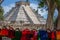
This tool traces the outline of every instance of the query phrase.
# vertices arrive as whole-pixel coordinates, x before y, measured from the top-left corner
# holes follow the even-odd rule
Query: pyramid
[[[23,22],[23,24],[46,24],[46,21],[41,15],[37,14],[31,9],[30,4],[29,2],[25,2],[19,1],[18,3],[17,1],[15,7],[14,7],[8,12],[4,15],[5,19],[5,21],[9,21],[10,23],[15,22],[15,23],[19,23]]]

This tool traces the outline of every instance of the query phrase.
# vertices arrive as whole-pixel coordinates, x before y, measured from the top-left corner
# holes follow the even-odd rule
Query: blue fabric
[[[47,31],[43,30],[39,30],[39,33],[41,40],[47,40],[48,36],[48,35]]]
[[[46,39],[40,39],[43,40],[48,40]]]

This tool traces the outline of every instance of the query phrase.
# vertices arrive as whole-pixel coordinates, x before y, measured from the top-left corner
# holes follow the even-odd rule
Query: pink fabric
[[[33,36],[31,40],[37,40],[37,31],[36,30],[32,30]]]

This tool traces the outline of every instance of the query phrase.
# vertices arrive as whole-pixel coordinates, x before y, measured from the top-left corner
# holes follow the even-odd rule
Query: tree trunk
[[[57,25],[57,29],[60,30],[60,7],[58,7],[58,14]]]
[[[51,1],[49,2],[48,11],[48,16],[46,25],[47,27],[48,28],[52,30],[54,29],[53,17],[54,13],[55,7],[54,3]]]

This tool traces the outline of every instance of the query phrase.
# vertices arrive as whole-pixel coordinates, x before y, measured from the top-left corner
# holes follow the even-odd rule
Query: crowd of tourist
[[[8,29],[6,26],[2,26],[4,27],[0,28],[0,40],[60,40],[60,31],[59,30],[57,31],[50,31],[48,28],[46,32],[46,30],[35,30],[37,29],[29,30],[28,28],[21,30],[19,28],[13,29],[13,28],[9,26]]]

